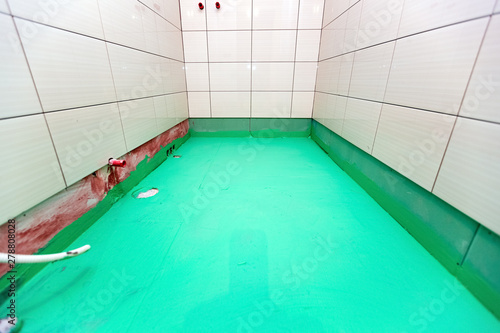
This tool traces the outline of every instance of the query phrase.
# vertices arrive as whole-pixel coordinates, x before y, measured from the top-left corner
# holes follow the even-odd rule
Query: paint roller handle
[[[24,263],[36,263],[51,262],[60,260],[72,257],[75,257],[82,254],[86,252],[90,249],[90,245],[86,245],[79,248],[69,251],[55,254],[43,255],[14,255],[10,254],[4,253],[0,253],[0,263],[9,263],[9,258],[12,262],[13,255],[15,259],[15,264]]]

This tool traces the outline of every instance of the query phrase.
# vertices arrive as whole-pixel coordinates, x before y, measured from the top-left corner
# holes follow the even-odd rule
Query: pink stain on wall
[[[58,233],[97,205],[115,185],[128,178],[140,162],[148,155],[148,161],[161,149],[176,139],[182,137],[187,134],[189,127],[188,119],[177,125],[147,142],[120,158],[127,161],[126,167],[120,168],[105,166],[88,176],[15,218],[16,222],[16,254],[32,254],[44,247]],[[0,244],[6,244],[0,248],[0,252],[7,252],[8,237],[7,223],[0,227]],[[8,264],[0,264],[0,276],[4,275],[9,269]]]

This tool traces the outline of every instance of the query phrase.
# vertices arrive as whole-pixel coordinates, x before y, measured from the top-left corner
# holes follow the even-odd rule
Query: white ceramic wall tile
[[[0,176],[0,181],[3,189],[0,193],[0,198],[2,205],[0,212],[0,221],[3,223],[65,188],[65,184],[63,178],[43,115],[30,116],[0,121],[0,150],[2,154],[2,172]],[[30,163],[25,163],[28,156]]]
[[[198,7],[198,2],[190,0],[180,0],[181,17],[182,29],[183,31],[196,30],[206,30],[206,17],[205,10],[200,10]]]
[[[362,9],[358,34],[357,35],[357,39],[356,48],[359,49],[397,38],[399,24],[403,5],[403,0],[364,0],[362,4]]]
[[[112,68],[113,74],[118,100],[126,100],[140,98],[147,96],[158,95],[166,92],[163,83],[162,68],[162,62],[167,60],[165,58],[159,57],[146,53],[132,49],[112,44],[107,44],[109,57]]]
[[[235,117],[250,117],[250,92],[249,91],[245,92],[211,92],[211,99],[212,117],[234,118]]]
[[[136,48],[144,51],[146,45],[143,26],[142,12],[146,10],[145,6],[134,0],[127,0],[121,1],[115,0],[111,1],[103,0],[99,0],[99,5],[103,30],[106,40]]]
[[[428,191],[432,189],[452,128],[454,117],[447,115],[388,105],[384,105],[382,111],[372,155],[395,170],[402,174]]]
[[[323,124],[325,115],[326,101],[327,94],[316,92],[314,98],[313,109],[312,118],[317,121]]]
[[[353,65],[354,53],[344,55],[339,58],[340,63],[340,67],[338,79],[337,93],[342,95],[346,95],[348,94],[351,78],[352,69]]]
[[[500,125],[475,120],[459,118],[455,127],[434,188],[433,193],[498,234],[500,234],[500,225],[498,217],[500,213],[500,206],[498,202],[500,195],[500,155]]]
[[[9,14],[10,13],[6,0],[0,0],[0,12]]]
[[[141,0],[141,2],[157,13],[159,15],[167,20],[178,28],[181,29],[179,10],[179,0]]]
[[[48,113],[46,117],[63,172],[68,186],[97,170],[107,164],[109,158],[122,156],[126,151],[119,111],[116,102],[105,105]]]
[[[172,95],[161,95],[153,98],[158,134],[161,134],[175,125],[177,116],[176,114],[175,105],[173,105],[173,100]]]
[[[182,37],[182,33],[175,26],[168,22],[160,16],[156,16],[155,19],[156,21],[157,33],[159,44],[159,54],[168,57],[181,61],[184,61],[184,57]]]
[[[343,127],[348,99],[345,97],[339,96],[335,96],[329,95],[327,107],[331,110],[326,114],[326,126],[339,135],[341,135]]]
[[[316,91],[332,93],[337,91],[338,78],[338,74],[340,69],[340,62],[339,57],[319,62],[318,65],[316,83]]]
[[[324,0],[301,0],[299,10],[299,20],[298,29],[321,29],[322,27],[323,12]]]
[[[349,90],[354,53],[348,54],[333,58],[319,63],[316,90],[336,94],[347,95]]]
[[[87,106],[109,102],[116,100],[112,77],[105,42],[43,25],[35,24],[40,34],[37,39],[22,39],[28,61],[43,107],[45,111]],[[23,20],[15,19],[16,24]]]
[[[339,135],[341,135],[346,108],[347,98],[339,96],[327,94],[320,93],[316,93],[315,96],[314,106],[313,117],[320,122],[325,126],[331,130]]]
[[[209,61],[212,62],[232,62],[251,61],[251,31],[212,31],[208,33]]]
[[[175,61],[170,59],[160,58],[163,62],[162,63],[162,75],[159,79],[163,84],[164,88],[162,93],[171,93],[185,91],[186,87],[185,76],[185,65],[181,62]],[[155,73],[154,79],[158,79],[156,75],[156,68],[150,70]],[[155,81],[150,80],[153,88]]]
[[[500,43],[497,42],[500,38],[500,16],[494,15],[491,20],[477,60],[474,69],[473,74],[469,83],[465,97],[462,103],[459,115],[471,118],[481,119],[491,121],[500,122],[500,114],[499,110],[500,106],[500,68],[498,65],[498,56],[500,53]]]
[[[26,38],[37,38],[38,33],[36,28],[30,21],[37,22],[64,29],[99,38],[104,38],[102,25],[100,19],[99,8],[96,0],[57,1],[48,2],[33,0],[22,1],[10,0],[9,4],[13,15],[30,20],[28,21],[23,21],[19,27],[19,31]]]
[[[342,137],[366,152],[371,154],[376,131],[382,106],[381,103],[372,102],[349,98],[347,102],[342,131]]]
[[[164,14],[164,10],[161,8],[163,4],[164,0],[140,0],[138,1],[145,5],[148,9],[152,11],[158,16],[163,16]]]
[[[167,108],[166,100],[165,95],[158,96],[152,97],[154,108],[155,117],[157,130],[156,134],[158,135],[168,129],[169,121],[170,119],[168,114],[169,110]],[[165,129],[163,128],[168,127]]]
[[[207,39],[206,32],[204,31],[202,32],[182,32],[183,39],[185,62],[208,62],[207,51]]]
[[[439,0],[428,0],[424,1],[416,0],[405,0],[398,35],[399,37],[451,24],[486,15],[491,14],[496,0],[485,0],[476,2],[472,1]]]
[[[292,92],[252,92],[252,106],[251,117],[258,118],[289,118],[291,115],[291,104]]]
[[[378,101],[383,101],[385,90],[387,83],[395,42],[390,42],[355,52],[349,91],[349,96],[353,96]]]
[[[20,41],[18,38],[11,16],[0,14],[0,30],[3,34],[0,34],[0,75],[2,78],[0,81],[0,100],[2,101],[0,105],[0,118],[2,118],[39,113],[42,111],[33,82],[22,49]]]
[[[178,94],[167,95],[166,98],[167,104],[167,108],[172,108],[175,110],[176,118],[176,124],[187,119],[189,115],[188,112],[188,103],[187,92],[176,93]]]
[[[396,104],[443,112],[453,114],[457,114],[460,103],[466,88],[467,82],[471,72],[488,19],[481,19],[436,30],[402,39],[397,41],[385,97],[385,101]]]
[[[207,18],[207,24],[208,30],[247,30],[251,29],[252,22],[251,14],[252,16],[252,0],[240,0],[236,1],[225,1],[220,2],[221,6],[219,10],[215,6],[215,1],[211,2],[212,1],[207,2],[206,10]]]
[[[327,26],[322,30],[320,47],[319,54],[319,59],[322,60],[341,54],[346,53],[347,51],[343,44],[345,36],[345,29],[347,18],[347,14],[344,14]]]
[[[133,150],[154,137],[158,134],[158,129],[156,121],[156,117],[154,103],[152,98],[144,98],[136,100],[118,103],[118,105],[120,112],[127,151]]]
[[[311,118],[312,116],[313,105],[314,97],[314,92],[293,92],[292,111],[291,118]]]
[[[189,116],[190,118],[211,117],[210,102],[210,92],[188,92]]]
[[[358,2],[347,11],[323,29],[321,39],[321,46],[319,59],[321,60],[356,50],[356,42],[359,25],[361,10],[361,2]]]
[[[296,30],[278,30],[274,31],[253,31],[252,56],[253,61],[293,61],[295,57],[296,34]]]
[[[295,62],[295,68],[293,90],[296,91],[314,91],[315,89],[316,78],[317,64],[316,62]]]
[[[159,132],[161,133],[169,129],[188,118],[188,109],[187,92],[180,92],[182,93],[168,94],[170,95],[159,96],[158,98],[164,97],[165,105],[164,109],[161,101],[157,101],[156,97],[154,98],[156,119]]]
[[[163,0],[163,6],[161,6],[160,10],[162,10],[164,14],[163,15],[170,23],[174,24],[177,28],[181,29],[181,25],[180,8],[179,0]],[[157,6],[153,6],[154,9]]]
[[[145,46],[144,50],[151,53],[160,54],[159,26],[156,24],[162,21],[168,24],[166,21],[153,11],[144,6],[142,12],[141,10],[144,35]],[[174,29],[176,28],[172,26]],[[161,42],[164,43],[164,41]]]
[[[164,18],[148,8],[144,8],[142,12],[143,26],[145,42],[145,50],[152,53],[158,54],[178,60],[183,62],[182,34],[180,30]]]
[[[251,67],[250,63],[210,63],[210,85],[211,91],[251,91]]]
[[[209,82],[208,67],[208,63],[186,63],[185,66],[186,71],[187,89],[189,91],[209,91]]]
[[[260,0],[253,0],[253,29],[297,29],[298,9],[299,0],[276,0],[272,1]]]
[[[317,61],[319,52],[321,30],[298,30],[297,33],[296,61]]]
[[[355,1],[351,0],[326,0],[325,3],[324,7],[324,11],[323,26],[327,25],[331,22],[338,17],[350,7]]]
[[[362,7],[363,1],[360,1],[352,6],[346,13],[347,16],[345,29],[344,40],[342,47],[344,52],[350,52],[356,50],[357,39],[360,23]]]
[[[343,95],[347,95],[348,93],[351,78],[351,74],[352,70],[354,54],[352,53],[339,57],[340,66],[339,70],[337,88],[337,93]]]
[[[294,63],[254,63],[252,66],[253,70],[252,77],[252,90],[257,91],[292,91]]]

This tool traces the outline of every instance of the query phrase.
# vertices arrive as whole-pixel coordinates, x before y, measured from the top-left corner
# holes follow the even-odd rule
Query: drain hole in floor
[[[136,191],[132,194],[134,198],[139,199],[144,198],[148,198],[153,196],[157,194],[160,191],[156,188],[152,188],[147,190],[145,189],[140,189]]]

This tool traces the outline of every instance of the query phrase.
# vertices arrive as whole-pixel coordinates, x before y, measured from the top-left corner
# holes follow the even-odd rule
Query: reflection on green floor
[[[168,160],[153,172],[134,189],[157,187],[160,191],[156,196],[146,199],[134,199],[130,194],[118,202],[98,221],[68,248],[89,244],[92,250],[80,257],[49,265],[21,289],[16,301],[18,316],[25,321],[24,332],[371,332],[499,332],[500,323],[394,220],[381,208],[309,138],[260,139],[256,138],[195,138],[187,141],[176,153],[183,157]]]

